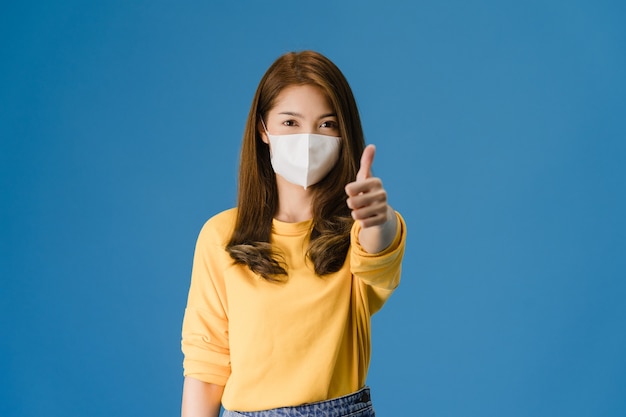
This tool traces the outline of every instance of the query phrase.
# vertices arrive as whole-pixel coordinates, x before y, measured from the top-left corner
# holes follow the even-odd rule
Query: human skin
[[[181,417],[218,417],[220,411],[221,399],[225,387],[214,384],[208,383],[186,376],[184,380],[181,413]]]

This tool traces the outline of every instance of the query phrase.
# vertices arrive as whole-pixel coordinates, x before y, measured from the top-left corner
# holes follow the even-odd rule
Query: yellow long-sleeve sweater
[[[388,249],[378,254],[368,254],[358,244],[359,223],[355,222],[351,234],[351,248],[341,271],[323,277],[317,276],[305,256],[312,222],[286,223],[274,220],[271,239],[275,249],[282,254],[288,266],[288,280],[284,283],[270,283],[251,272],[247,266],[236,265],[224,249],[234,226],[236,209],[230,209],[211,218],[201,230],[195,250],[191,283],[182,331],[182,348],[184,355],[184,375],[203,381],[225,386],[222,403],[227,410],[254,411],[319,401],[337,397],[356,391],[364,385],[370,358],[370,316],[379,310],[399,283],[402,258],[405,246],[406,226],[400,214],[395,239]]]

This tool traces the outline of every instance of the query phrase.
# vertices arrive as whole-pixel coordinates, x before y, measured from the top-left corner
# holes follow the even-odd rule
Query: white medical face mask
[[[339,158],[341,143],[341,138],[332,136],[307,133],[283,135],[270,135],[263,122],[265,130],[270,142],[271,163],[275,173],[280,175],[289,182],[304,187],[304,189],[319,182],[332,170]]]

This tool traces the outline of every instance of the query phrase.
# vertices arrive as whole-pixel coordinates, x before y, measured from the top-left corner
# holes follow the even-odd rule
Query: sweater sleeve
[[[351,243],[350,262],[352,274],[359,279],[367,288],[368,302],[371,315],[379,310],[390,296],[394,289],[399,285],[401,272],[401,265],[406,243],[406,225],[401,215],[396,211],[397,221],[397,226],[395,238],[388,248],[379,253],[371,254],[365,251],[361,246],[358,240],[359,233],[361,229],[360,222],[354,222],[351,233]]]
[[[198,238],[195,251],[188,300],[183,321],[181,346],[184,356],[183,367],[185,376],[189,376],[202,381],[224,386],[230,374],[230,358],[226,291],[221,271],[224,265],[220,268],[224,252],[210,220],[203,228]]]

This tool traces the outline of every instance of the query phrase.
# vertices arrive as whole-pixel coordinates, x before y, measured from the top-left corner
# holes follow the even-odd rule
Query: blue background
[[[406,216],[409,232],[402,285],[373,321],[374,350],[369,379],[379,416],[626,416],[626,169],[626,7],[622,1],[412,1],[356,2],[147,1],[21,1],[4,4],[0,16],[0,229],[1,319],[0,372],[0,416],[170,416],[179,414],[181,383],[180,329],[196,235],[206,218],[235,204],[238,155],[243,126],[256,85],[272,61],[288,50],[315,49],[329,56],[347,75],[359,103],[367,140],[379,147],[373,170],[385,183],[392,205]]]

